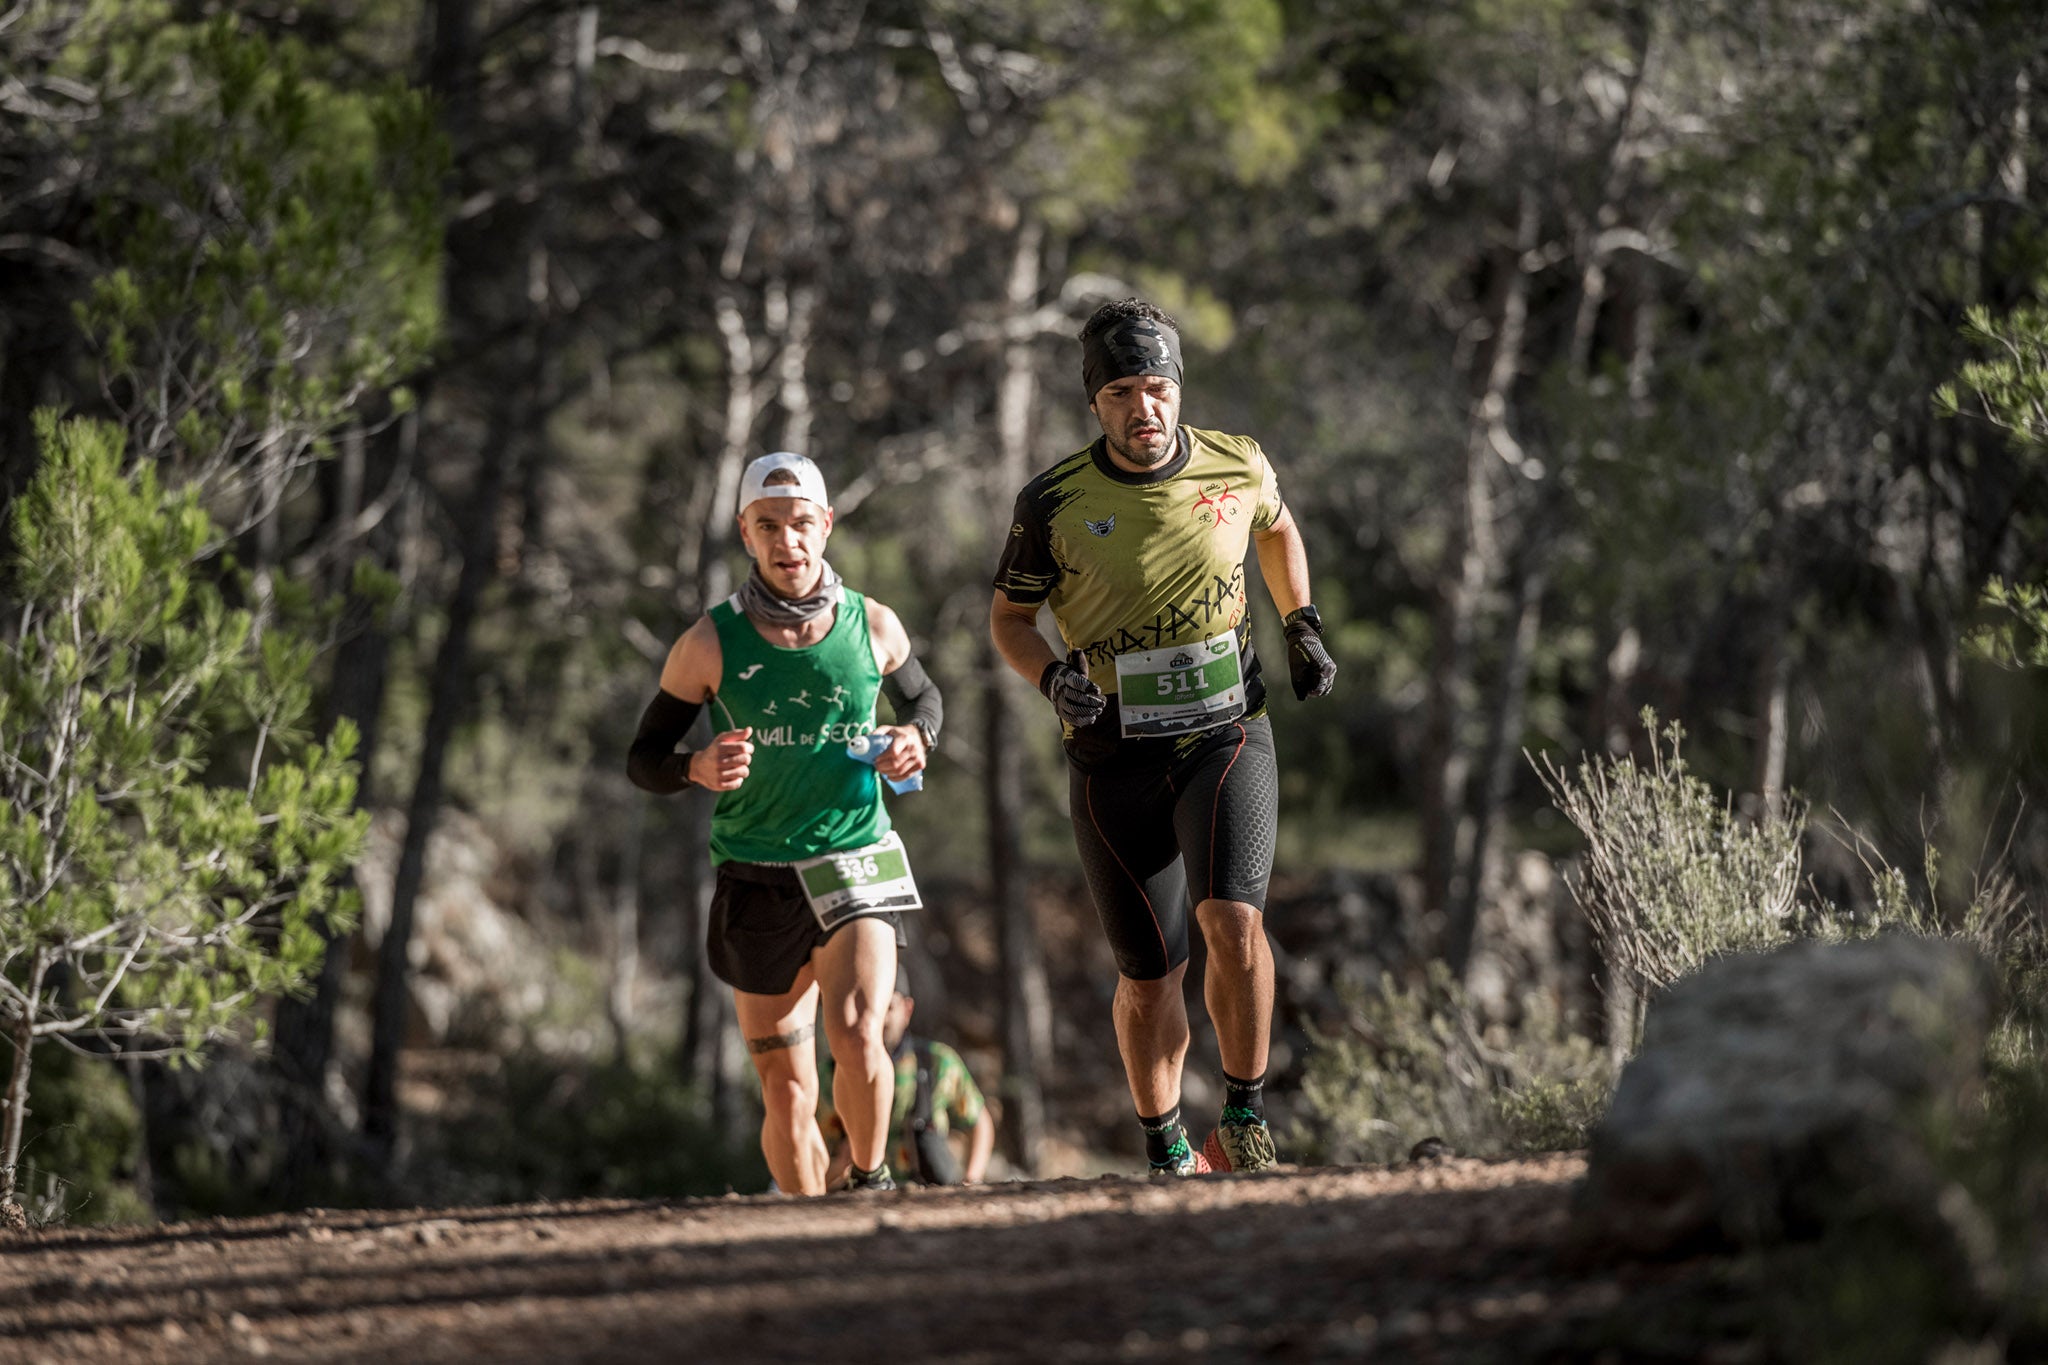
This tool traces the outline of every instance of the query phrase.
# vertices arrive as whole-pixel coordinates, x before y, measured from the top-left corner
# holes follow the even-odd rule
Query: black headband
[[[1140,317],[1125,319],[1083,338],[1083,366],[1084,386],[1091,403],[1100,387],[1113,380],[1142,375],[1161,375],[1182,383],[1182,370],[1178,334],[1171,325]]]

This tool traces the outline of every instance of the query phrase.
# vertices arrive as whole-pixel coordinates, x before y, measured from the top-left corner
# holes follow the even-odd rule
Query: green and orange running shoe
[[[1276,1148],[1267,1122],[1253,1110],[1243,1108],[1225,1107],[1220,1124],[1209,1134],[1201,1154],[1211,1170],[1232,1173],[1253,1173],[1269,1169],[1278,1164]]]

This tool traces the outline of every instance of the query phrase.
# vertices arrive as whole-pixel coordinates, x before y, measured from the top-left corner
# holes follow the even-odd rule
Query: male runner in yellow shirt
[[[1244,560],[1254,546],[1263,580],[1285,622],[1291,680],[1298,699],[1327,694],[1336,675],[1310,595],[1305,548],[1271,465],[1255,440],[1181,425],[1182,369],[1177,324],[1153,304],[1132,298],[1102,305],[1081,332],[1084,386],[1103,435],[1030,481],[1020,494],[995,580],[990,632],[1007,663],[1046,694],[1060,717],[1070,772],[1071,819],[1091,897],[1120,968],[1113,1022],[1154,1174],[1265,1170],[1278,1160],[1262,1105],[1273,997],[1273,964],[1262,921],[1277,824],[1277,775],[1261,670],[1251,646]],[[1219,1122],[1200,1153],[1188,1141],[1180,1119],[1181,1074],[1190,1037],[1181,984],[1189,951],[1188,902],[1210,953],[1203,996],[1218,1036],[1227,1096]],[[1061,660],[1036,629],[1039,610],[1048,603],[1070,656]]]

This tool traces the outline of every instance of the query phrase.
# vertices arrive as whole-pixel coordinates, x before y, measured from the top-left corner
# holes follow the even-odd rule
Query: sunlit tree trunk
[[[1765,613],[1765,636],[1757,666],[1756,727],[1753,761],[1752,788],[1757,802],[1756,819],[1773,821],[1782,813],[1786,778],[1788,705],[1791,669],[1785,625],[1778,611]]]
[[[1518,560],[1514,573],[1514,606],[1505,655],[1501,660],[1479,764],[1482,786],[1474,806],[1467,869],[1456,881],[1458,899],[1446,919],[1444,958],[1455,979],[1464,979],[1471,965],[1478,938],[1480,909],[1483,897],[1496,880],[1500,815],[1510,793],[1515,765],[1520,761],[1520,740],[1528,688],[1529,667],[1541,621],[1547,559],[1540,547],[1530,546]],[[1539,522],[1528,534],[1538,540],[1545,534]]]
[[[997,922],[1002,984],[1000,1028],[1004,1054],[1004,1138],[1012,1161],[1022,1172],[1035,1173],[1041,1164],[1045,1119],[1040,1067],[1051,1060],[1051,1004],[1045,961],[1025,886],[1021,841],[1026,763],[1016,747],[1011,674],[989,639],[984,639],[981,658],[984,762],[983,793],[987,824],[991,910]],[[999,456],[991,475],[996,492],[989,501],[997,516],[1006,521],[1012,497],[1029,475],[1032,414],[1038,389],[1031,329],[1026,320],[1036,305],[1042,267],[1043,229],[1028,220],[1018,234],[1006,283],[1005,305],[1012,327],[1003,351],[997,410]],[[1006,527],[997,525],[997,545]]]
[[[1635,678],[1641,655],[1641,633],[1625,616],[1612,620],[1596,656],[1597,673],[1589,701],[1584,733],[1586,746],[1590,753],[1617,757],[1630,752]]]
[[[1501,522],[1515,527],[1501,653],[1489,699],[1474,772],[1478,782],[1451,839],[1451,879],[1444,898],[1444,955],[1455,976],[1464,976],[1476,946],[1481,904],[1498,879],[1500,812],[1511,790],[1526,705],[1530,663],[1541,618],[1553,543],[1562,515],[1567,468],[1583,461],[1583,450],[1550,450],[1548,461],[1522,449],[1511,420],[1514,382],[1527,329],[1527,280],[1524,272],[1519,300],[1511,292],[1479,415],[1486,425],[1486,446],[1513,470],[1510,485],[1494,505]],[[1626,16],[1636,48],[1624,98],[1611,128],[1596,201],[1568,225],[1578,272],[1563,358],[1566,377],[1582,394],[1592,386],[1596,330],[1608,301],[1611,248],[1607,229],[1625,220],[1625,201],[1636,152],[1634,123],[1650,61],[1651,20],[1647,7],[1637,4]],[[1532,189],[1523,187],[1516,238],[1518,260],[1526,260],[1538,242],[1538,215]]]
[[[736,537],[736,503],[741,475],[751,454],[761,404],[757,396],[755,341],[739,301],[738,285],[752,220],[743,211],[730,232],[721,269],[727,280],[716,301],[715,318],[726,352],[726,392],[721,439],[693,577],[698,592],[693,616],[707,610],[732,592],[731,548]],[[720,1133],[735,1134],[740,1130],[740,1079],[735,1061],[736,1019],[723,986],[711,972],[703,950],[714,883],[708,848],[714,796],[694,788],[685,792],[685,835],[691,852],[685,902],[690,909],[690,985],[680,1060],[686,1082],[703,1088],[709,1101],[715,1126]],[[708,711],[686,743],[701,747],[722,726]]]
[[[0,1204],[15,1203],[18,1171],[27,1112],[34,1039],[34,1002],[40,998],[48,963],[39,952],[32,956],[24,975],[23,1000],[13,1003],[8,1038],[12,1048],[8,1084],[5,1094],[4,1113],[0,1113]]]
[[[1439,572],[1425,727],[1423,818],[1424,907],[1441,941],[1469,938],[1469,927],[1456,928],[1447,922],[1461,901],[1460,878],[1469,864],[1472,830],[1467,808],[1472,763],[1469,714],[1472,703],[1474,638],[1483,595],[1495,572],[1495,470],[1500,466],[1512,385],[1521,365],[1530,281],[1522,259],[1535,245],[1538,222],[1535,194],[1526,188],[1520,193],[1512,242],[1496,249],[1491,263],[1489,304],[1490,340],[1480,352],[1467,437],[1455,486],[1456,507]]]

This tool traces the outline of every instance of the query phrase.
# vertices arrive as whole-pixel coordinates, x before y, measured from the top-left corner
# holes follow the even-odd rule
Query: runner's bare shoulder
[[[661,689],[684,701],[700,704],[716,691],[722,678],[722,651],[715,626],[708,614],[699,618],[678,639],[672,647],[662,672]]]
[[[892,609],[871,597],[866,600],[867,624],[878,662],[885,675],[903,664],[912,651],[908,634],[897,615]]]

